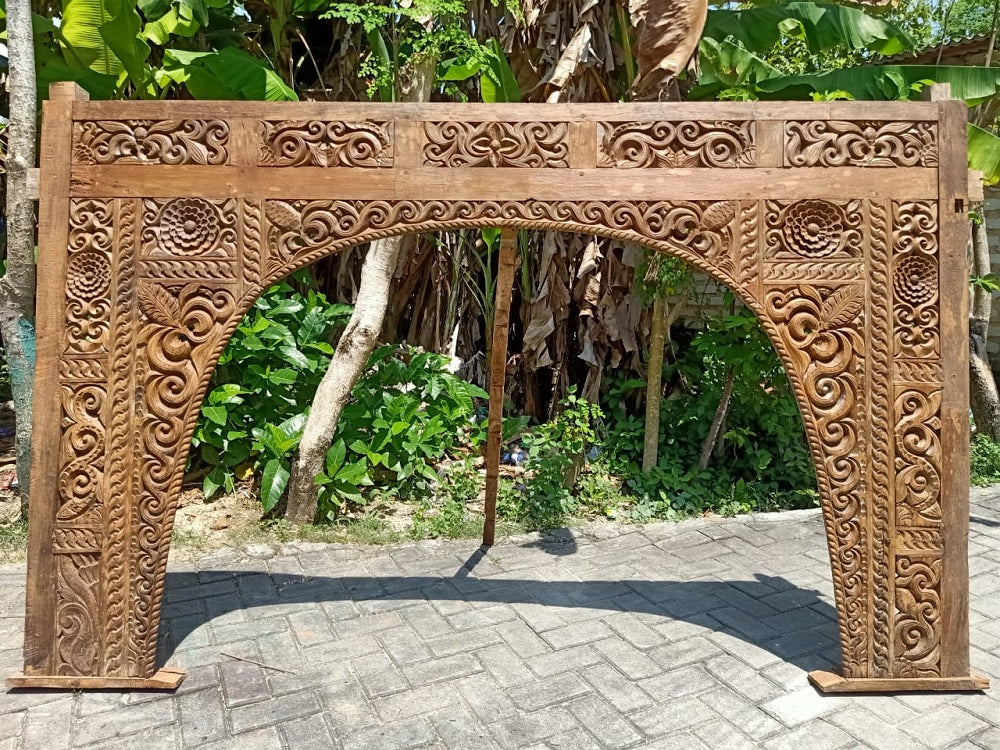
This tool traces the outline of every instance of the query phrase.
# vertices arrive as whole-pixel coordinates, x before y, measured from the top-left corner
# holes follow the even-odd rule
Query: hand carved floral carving
[[[893,203],[893,245],[895,256],[892,273],[893,309],[895,324],[895,352],[897,356],[919,359],[938,356],[940,342],[939,317],[937,308],[938,290],[937,227],[936,206],[928,202]]]
[[[755,123],[747,121],[723,122],[683,121],[679,122],[661,122],[601,123],[602,132],[598,166],[621,168],[698,167],[732,168],[753,166],[755,162]]]
[[[236,219],[236,200],[212,201],[200,198],[183,198],[167,201],[144,200],[144,229],[142,233],[142,253],[148,256],[178,257],[193,256],[235,256],[237,240]]]
[[[786,164],[796,167],[839,167],[846,166],[891,167],[936,166],[938,162],[937,139],[937,124],[929,122],[857,122],[823,121],[790,122],[786,124]]]
[[[301,166],[338,167],[388,167],[393,165],[392,123],[377,122],[309,121],[259,122],[259,132],[262,142],[259,160],[259,165],[280,167]]]
[[[815,259],[860,257],[863,218],[859,201],[839,202],[824,200],[805,200],[793,202],[769,202],[766,218],[768,248],[766,253],[767,257]]]
[[[427,141],[423,153],[425,165],[439,167],[482,167],[565,168],[569,166],[567,136],[569,127],[563,122],[521,122],[516,124],[500,122],[425,122],[424,128]]]
[[[75,163],[88,165],[111,164],[159,164],[176,165],[187,164],[216,165],[228,163],[227,147],[230,126],[224,120],[186,120],[89,121],[77,123],[72,157]]]

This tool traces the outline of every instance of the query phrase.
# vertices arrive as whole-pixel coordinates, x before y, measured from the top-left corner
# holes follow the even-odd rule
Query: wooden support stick
[[[516,253],[517,229],[503,228],[501,234],[491,350],[489,391],[489,418],[486,463],[485,516],[483,546],[492,546],[495,542],[497,495],[502,436],[502,420],[509,320]]]

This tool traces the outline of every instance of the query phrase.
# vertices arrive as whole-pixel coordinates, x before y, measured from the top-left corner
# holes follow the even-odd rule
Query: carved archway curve
[[[840,552],[844,539],[838,535],[837,520],[849,523],[856,520],[851,509],[841,508],[839,513],[835,511],[824,451],[814,408],[807,399],[805,385],[797,364],[777,325],[763,303],[721,267],[679,242],[667,242],[636,231],[624,230],[610,225],[586,224],[579,222],[502,217],[435,220],[400,221],[390,227],[332,238],[275,268],[261,278],[260,286],[253,287],[240,298],[224,326],[219,326],[218,338],[204,360],[204,367],[186,417],[174,464],[173,476],[165,496],[169,504],[162,520],[161,553],[158,557],[151,593],[153,597],[150,617],[156,622],[160,611],[166,565],[177,500],[193,433],[214,369],[237,327],[264,290],[294,272],[352,247],[395,236],[428,233],[468,228],[505,227],[595,235],[637,244],[671,257],[679,258],[732,290],[756,316],[780,359],[791,384],[805,432],[816,475],[833,575],[834,589],[839,614],[846,611],[845,579]],[[838,633],[845,664],[851,664],[849,627],[844,617],[838,616]],[[155,642],[149,652],[155,654]]]

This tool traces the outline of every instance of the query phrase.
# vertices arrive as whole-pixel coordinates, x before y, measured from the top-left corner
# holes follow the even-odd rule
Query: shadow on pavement
[[[163,618],[160,630],[159,664],[164,662],[195,628],[230,611],[299,603],[396,601],[524,604],[650,614],[694,624],[741,639],[803,669],[837,669],[839,658],[835,609],[814,590],[801,588],[781,577],[756,575],[753,580],[724,581],[636,580],[614,581],[594,580],[544,581],[515,578],[472,578],[468,573],[489,553],[480,549],[452,576],[385,576],[329,577],[243,571],[168,572],[166,578],[167,611],[179,602],[205,599],[206,607],[183,606],[184,615]],[[220,587],[227,579],[233,583],[223,592]],[[559,612],[571,622],[571,613]]]

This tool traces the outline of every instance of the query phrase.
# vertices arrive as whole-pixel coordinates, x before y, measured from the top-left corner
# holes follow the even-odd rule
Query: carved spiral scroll
[[[89,165],[115,164],[214,165],[226,164],[228,160],[227,146],[230,133],[228,122],[220,120],[181,119],[183,120],[87,121],[76,124],[72,154],[74,163]]]
[[[424,165],[436,167],[507,167],[530,168],[565,168],[569,167],[568,125],[564,122],[524,122],[514,123],[492,122],[449,122],[424,122],[424,130],[427,141],[423,151]]]
[[[693,121],[663,122],[602,123],[598,166],[620,168],[693,167],[732,168],[753,166],[756,160],[755,125],[752,121]]]

